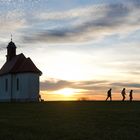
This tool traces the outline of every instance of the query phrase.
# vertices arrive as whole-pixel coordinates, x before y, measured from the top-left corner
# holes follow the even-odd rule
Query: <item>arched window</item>
[[[8,79],[5,79],[5,90],[7,93],[8,89]]]
[[[17,92],[19,89],[19,80],[18,77],[16,83],[17,81]]]

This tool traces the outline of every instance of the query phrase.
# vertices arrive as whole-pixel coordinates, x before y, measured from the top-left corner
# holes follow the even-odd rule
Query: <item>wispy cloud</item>
[[[32,34],[29,36],[27,35],[22,38],[26,42],[41,42],[62,43],[81,42],[88,41],[100,38],[102,38],[107,35],[117,34],[121,35],[122,34],[129,33],[136,30],[140,29],[140,16],[139,18],[140,8],[138,0],[137,2],[137,6],[134,1],[134,3],[120,4],[110,4],[87,7],[86,7],[75,9],[68,11],[49,13],[41,13],[39,18],[38,16],[39,21],[50,22],[60,23],[56,27],[49,29],[50,28],[46,29],[44,28],[43,32],[42,29],[38,30],[36,33]],[[69,25],[69,23],[64,25],[59,22],[63,20],[65,22],[66,20],[71,21]]]
[[[57,20],[73,19],[77,18],[75,19],[83,18],[83,17],[87,19],[91,16],[95,15],[97,16],[93,18],[98,19],[104,16],[104,14],[102,13],[106,12],[106,7],[104,5],[102,6],[95,5],[95,6],[84,7],[75,9],[72,9],[67,11],[63,11],[51,12],[49,11],[43,12],[38,15],[37,16],[38,19],[43,20],[52,20],[56,21]]]
[[[26,21],[24,17],[24,13],[17,9],[15,9],[15,10],[3,12],[0,13],[0,19],[1,17],[0,24],[1,30],[0,32],[4,32],[4,31],[6,32],[11,31],[9,32],[15,31],[19,29],[21,29],[25,27],[26,23]]]

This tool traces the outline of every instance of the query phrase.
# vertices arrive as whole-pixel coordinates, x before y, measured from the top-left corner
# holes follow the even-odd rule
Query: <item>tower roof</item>
[[[11,43],[10,41],[7,47],[8,48],[10,47],[13,48],[11,47],[15,48],[16,48],[16,47],[15,43],[11,41]]]

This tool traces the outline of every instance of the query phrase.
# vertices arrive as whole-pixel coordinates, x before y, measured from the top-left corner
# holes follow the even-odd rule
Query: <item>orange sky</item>
[[[99,94],[101,95],[96,95],[92,94],[94,95],[89,95],[88,93],[88,96],[85,92],[85,94],[75,93],[67,95],[62,93],[63,94],[59,93],[61,94],[47,93],[46,91],[42,91],[41,93],[41,97],[46,101],[56,101],[63,100],[61,101],[74,100],[74,101],[81,100],[105,100],[107,95],[105,94],[107,93]],[[112,93],[112,100],[122,100],[122,95],[119,93]],[[133,93],[133,100],[140,100],[140,95],[137,93]],[[129,100],[129,93],[127,93],[126,98],[125,100]]]

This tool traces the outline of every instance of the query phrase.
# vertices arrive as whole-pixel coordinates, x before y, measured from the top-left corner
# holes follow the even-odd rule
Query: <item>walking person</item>
[[[129,96],[130,98],[130,102],[132,102],[133,98],[133,90],[130,90]]]
[[[112,97],[111,93],[112,89],[110,88],[107,92],[107,96],[106,101],[107,101],[109,97],[111,102],[112,101]]]
[[[126,100],[125,99],[126,91],[125,93],[125,88],[124,87],[122,91],[121,92],[121,93],[123,97],[122,101]]]

